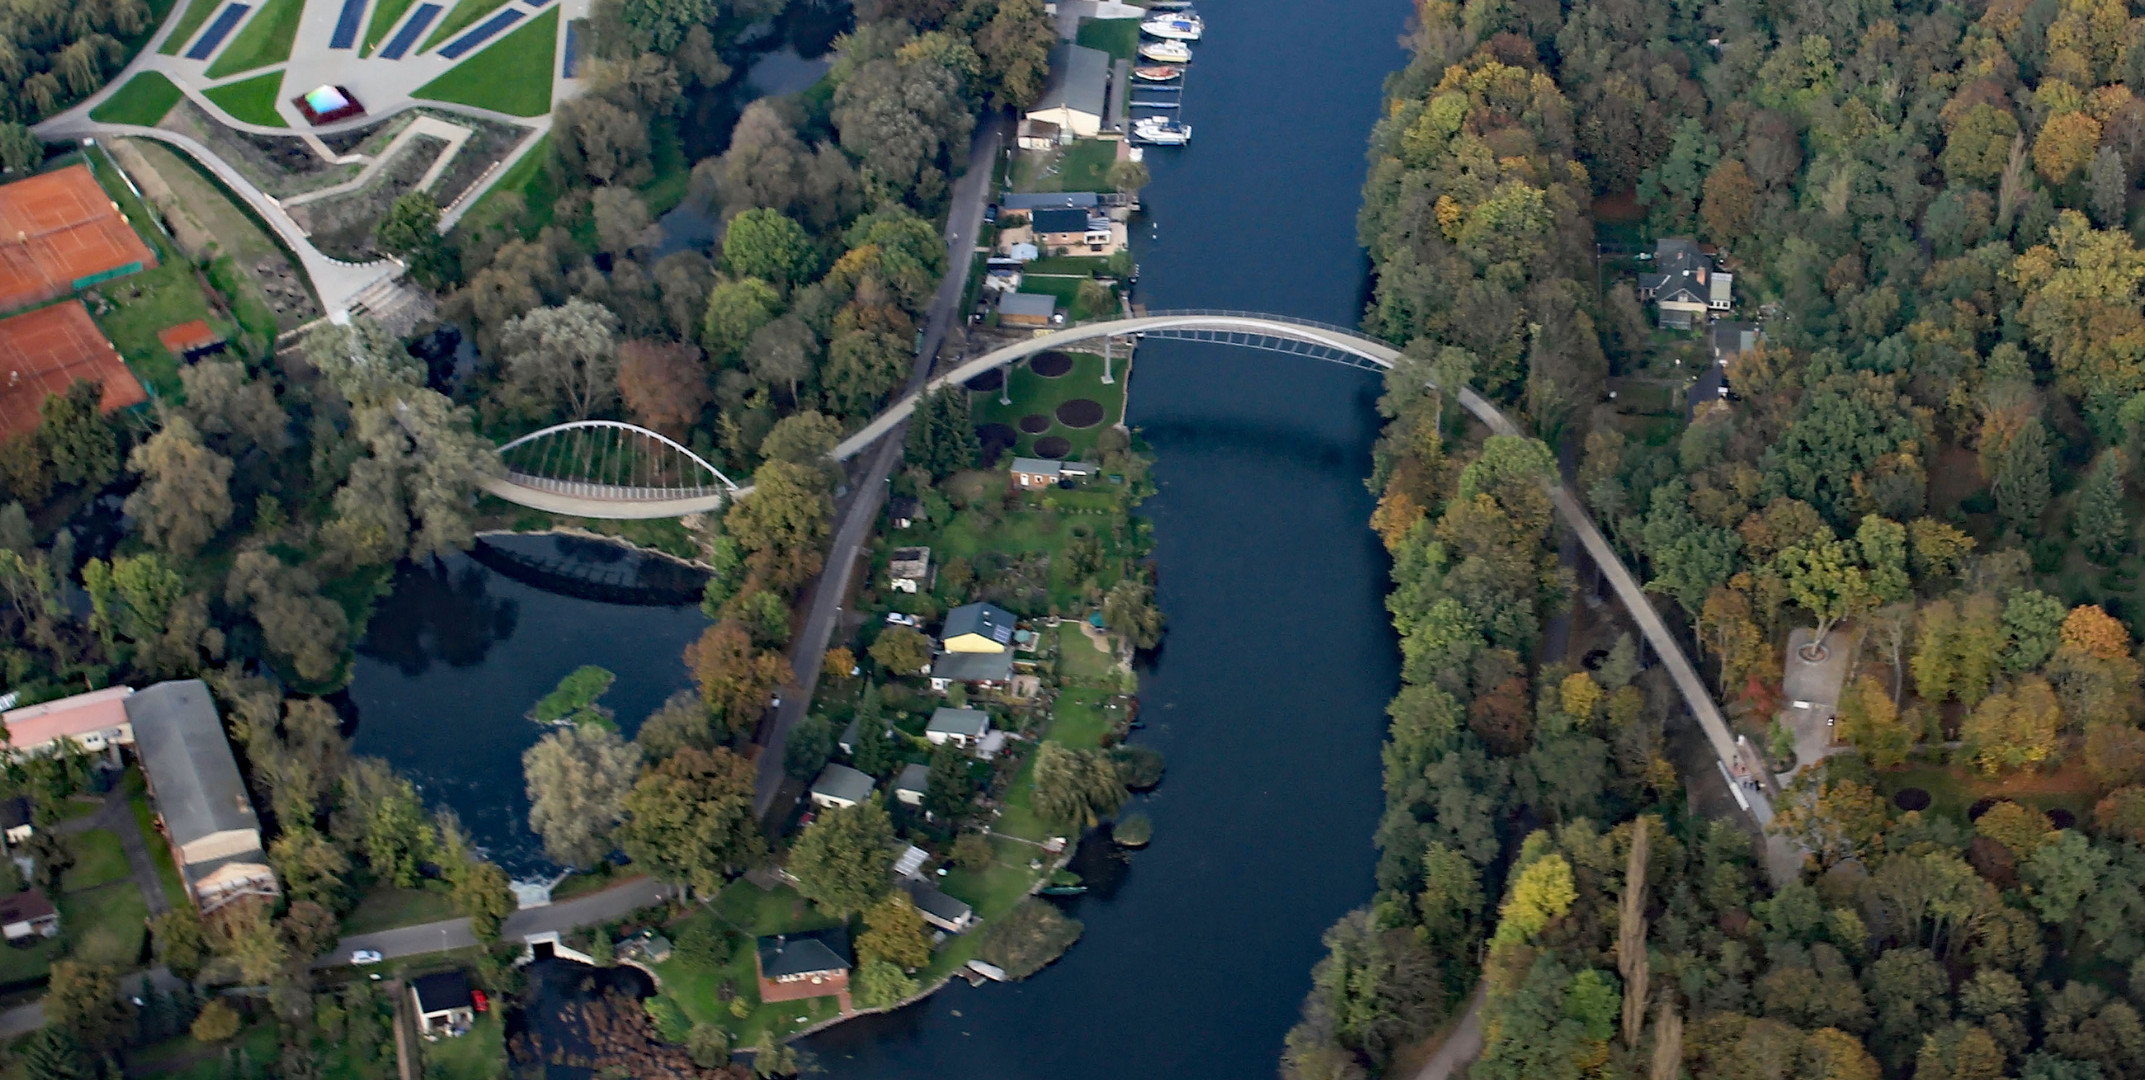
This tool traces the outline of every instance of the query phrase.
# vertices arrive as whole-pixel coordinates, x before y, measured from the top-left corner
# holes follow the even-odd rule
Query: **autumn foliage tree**
[[[794,677],[787,659],[777,652],[755,649],[750,631],[735,620],[724,620],[708,628],[685,652],[685,660],[711,712],[737,735],[749,734],[778,688],[789,683]]]
[[[618,383],[625,405],[645,425],[674,439],[683,439],[712,397],[705,369],[697,349],[690,345],[637,339],[626,342],[619,347]]]

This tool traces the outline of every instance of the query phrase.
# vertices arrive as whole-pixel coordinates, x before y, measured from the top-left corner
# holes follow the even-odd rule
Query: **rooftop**
[[[0,186],[0,311],[11,310],[67,294],[111,273],[156,265],[156,257],[123,216],[87,166],[79,164]]]
[[[73,696],[13,710],[0,715],[0,722],[4,722],[11,746],[25,750],[45,745],[59,738],[106,733],[129,723],[126,700],[135,693],[132,688],[121,686]]]
[[[902,887],[908,891],[916,908],[947,923],[959,924],[973,913],[971,906],[939,890],[921,879],[910,879],[902,882]]]
[[[919,763],[909,763],[896,776],[893,787],[896,792],[909,791],[921,793],[927,790],[929,769],[926,765]]]
[[[933,714],[926,728],[927,733],[941,733],[976,738],[989,728],[989,715],[981,710],[966,708],[939,707]]]
[[[1055,315],[1057,306],[1056,298],[1047,294],[1015,293],[1001,293],[998,306],[1001,314],[1048,318]]]
[[[848,766],[837,764],[828,764],[809,789],[811,794],[850,803],[862,803],[870,798],[875,785],[871,776]]]
[[[941,630],[941,641],[973,634],[986,638],[1004,648],[1011,642],[1017,619],[1010,611],[989,603],[976,603],[957,607],[947,614]]]
[[[930,549],[926,547],[908,547],[895,549],[892,553],[889,566],[890,574],[896,578],[920,578],[928,573],[930,560]]]
[[[56,910],[50,900],[40,891],[32,889],[25,892],[0,897],[0,925],[14,924],[52,916],[56,914]]]
[[[466,976],[459,970],[428,974],[418,978],[411,983],[421,1013],[438,1013],[454,1009],[473,1008],[474,1000]]]
[[[1090,227],[1091,217],[1087,210],[1074,208],[1045,208],[1031,211],[1030,222],[1036,234],[1085,233]]]
[[[1011,679],[1013,654],[1009,650],[1001,652],[948,652],[938,657],[930,671],[933,678],[964,682],[1005,682]]]
[[[1063,463],[1056,460],[1015,457],[1010,467],[1010,472],[1046,476],[1059,476],[1063,471]]]
[[[1061,42],[1050,51],[1048,72],[1042,94],[1035,105],[1028,110],[1030,114],[1050,111],[1061,108],[1098,117],[1104,116],[1111,65],[1111,55],[1099,50]]]
[[[236,767],[234,758],[205,683],[198,679],[158,683],[127,697],[124,708],[134,727],[137,749],[172,843],[182,847],[218,833],[258,829],[258,820]]]
[[[1030,212],[1038,210],[1058,208],[1076,208],[1091,209],[1100,206],[1100,196],[1094,192],[1045,192],[1041,193],[1010,193],[1003,196],[1000,201],[1001,209],[1009,212]]]
[[[757,938],[757,949],[760,973],[765,979],[845,972],[850,969],[848,936],[845,927],[834,927],[825,930]]]

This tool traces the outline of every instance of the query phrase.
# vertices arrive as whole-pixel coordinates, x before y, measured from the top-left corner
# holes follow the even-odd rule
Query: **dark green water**
[[[1273,1075],[1283,1035],[1295,1019],[1325,927],[1370,894],[1384,704],[1397,685],[1397,651],[1383,608],[1387,561],[1366,525],[1373,503],[1363,484],[1377,427],[1373,376],[1306,359],[1187,343],[1147,342],[1138,354],[1130,417],[1156,449],[1161,492],[1143,510],[1154,519],[1167,640],[1142,682],[1144,741],[1168,755],[1168,780],[1139,806],[1155,819],[1156,842],[1067,910],[1086,924],[1085,938],[1059,963],[1020,985],[953,986],[908,1010],[840,1025],[807,1043],[834,1080],[1068,1080],[1109,1076],[1244,1080]],[[1142,298],[1152,309],[1198,307],[1272,312],[1354,325],[1366,267],[1353,237],[1366,142],[1386,73],[1401,66],[1405,3],[1236,1],[1202,6],[1209,33],[1196,48],[1185,113],[1196,134],[1191,148],[1149,150],[1151,222],[1138,228]]]

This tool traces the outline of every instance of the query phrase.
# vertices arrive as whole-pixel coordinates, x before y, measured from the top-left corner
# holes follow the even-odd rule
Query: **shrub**
[[[1004,970],[1009,979],[1018,980],[1030,976],[1058,958],[1079,938],[1083,928],[1079,921],[1068,918],[1047,902],[1029,896],[1010,912],[984,927],[978,950],[984,960]]]
[[[223,1042],[235,1036],[240,1029],[241,1019],[236,1010],[222,1000],[215,1000],[205,1006],[191,1025],[190,1033],[196,1041],[207,1044]]]

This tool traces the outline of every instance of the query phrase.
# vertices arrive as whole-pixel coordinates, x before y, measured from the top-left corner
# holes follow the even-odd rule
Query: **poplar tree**
[[[2086,477],[2072,512],[2072,530],[2087,554],[2097,562],[2110,565],[2121,556],[2129,538],[2129,524],[2123,503],[2124,490],[2123,467],[2120,451],[2111,449],[2101,454]]]

